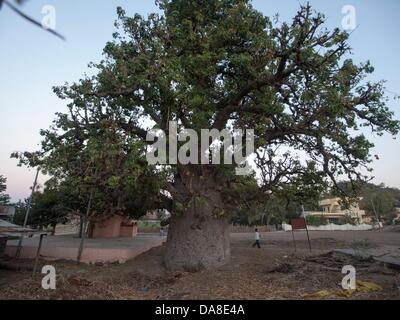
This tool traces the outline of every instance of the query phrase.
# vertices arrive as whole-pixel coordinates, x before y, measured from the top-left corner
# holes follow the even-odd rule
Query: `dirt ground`
[[[57,290],[45,290],[41,288],[42,274],[32,278],[32,272],[28,270],[0,270],[0,299],[186,299],[337,299],[400,299],[400,272],[364,258],[352,258],[331,253],[334,248],[357,248],[361,250],[366,248],[393,247],[400,248],[400,231],[391,229],[382,231],[346,232],[310,232],[313,253],[309,252],[305,233],[296,232],[297,250],[295,254],[291,233],[277,232],[262,233],[262,249],[252,248],[253,234],[232,234],[231,246],[232,258],[230,263],[213,271],[204,271],[195,273],[169,272],[163,267],[163,257],[164,247],[155,248],[122,265],[79,265],[69,262],[40,262],[54,265],[57,271]],[[350,293],[341,290],[341,281],[344,276],[341,272],[343,265],[353,265],[357,271],[357,278],[362,289]],[[23,261],[19,263],[27,269],[32,266],[32,261]]]

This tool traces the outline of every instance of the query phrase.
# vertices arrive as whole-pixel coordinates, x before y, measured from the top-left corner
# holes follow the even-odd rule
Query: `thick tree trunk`
[[[179,212],[172,212],[168,233],[165,260],[166,267],[171,270],[196,271],[203,269],[211,269],[222,265],[228,262],[230,258],[230,237],[224,204],[218,184],[220,182],[211,176],[200,175],[195,172],[196,168],[191,168],[187,171],[184,171],[177,180],[176,186],[179,194],[182,198],[182,205],[184,209]]]
[[[228,262],[230,258],[230,237],[228,225],[226,219],[217,219],[212,217],[208,217],[203,215],[196,217],[192,209],[182,215],[172,217],[169,228],[166,250],[165,261],[166,267],[171,270],[177,270],[193,272],[205,269],[211,269],[222,265]]]
[[[172,193],[174,198],[176,211],[172,213],[169,224],[165,258],[165,264],[168,269],[173,270],[194,272],[199,270],[216,268],[227,263],[230,259],[230,237],[227,213],[222,192],[225,181],[217,176],[211,167],[195,166],[178,166],[178,173],[175,178],[174,188]]]

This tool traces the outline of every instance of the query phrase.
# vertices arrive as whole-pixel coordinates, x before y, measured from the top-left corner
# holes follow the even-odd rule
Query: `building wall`
[[[135,237],[137,234],[137,224],[132,221],[126,221],[126,218],[116,215],[112,217],[105,220],[94,223],[92,233],[92,238],[109,238],[130,237]]]
[[[15,214],[15,207],[13,206],[0,206],[0,219],[6,220],[8,221],[12,221]]]
[[[138,232],[138,228],[137,225],[133,225],[129,226],[122,225],[120,229],[120,237],[125,238],[131,237],[135,237],[136,236]]]
[[[331,222],[336,222],[337,220],[346,216],[350,216],[352,218],[357,219],[359,223],[363,223],[363,218],[365,215],[365,211],[360,209],[358,203],[352,204],[349,209],[342,209],[341,200],[340,198],[330,198],[319,201],[322,211],[311,211],[305,212],[305,216],[323,216]]]

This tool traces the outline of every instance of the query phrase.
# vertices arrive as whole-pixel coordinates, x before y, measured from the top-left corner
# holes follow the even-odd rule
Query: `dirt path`
[[[41,278],[31,279],[30,272],[0,271],[0,299],[20,298],[25,299],[198,299],[303,299],[308,294],[325,290],[333,294],[324,298],[333,299],[348,299],[332,293],[339,290],[342,277],[341,266],[352,263],[358,270],[356,279],[372,282],[382,287],[379,291],[363,292],[355,292],[350,299],[400,299],[400,272],[384,268],[376,263],[368,261],[354,261],[349,258],[332,256],[329,252],[333,249],[352,246],[361,243],[366,246],[400,246],[400,232],[311,232],[313,252],[309,254],[305,234],[296,232],[298,252],[294,253],[291,233],[267,233],[262,235],[262,249],[251,248],[253,234],[232,234],[232,258],[230,263],[216,270],[195,273],[169,272],[163,267],[163,257],[164,247],[155,248],[122,265],[94,266],[60,262],[53,263],[58,273],[56,291],[46,291],[40,288]]]

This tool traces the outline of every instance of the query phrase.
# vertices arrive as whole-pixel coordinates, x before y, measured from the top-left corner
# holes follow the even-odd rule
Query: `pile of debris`
[[[385,289],[379,284],[375,283],[372,279],[382,279],[382,277],[390,278],[392,282],[396,282],[400,275],[395,270],[387,269],[387,266],[368,255],[348,255],[334,250],[322,255],[301,257],[293,255],[287,256],[285,261],[279,263],[265,271],[269,274],[285,274],[285,277],[279,277],[282,282],[286,281],[299,288],[298,294],[299,298],[305,299],[312,298],[353,298],[356,294],[361,297],[364,294],[375,295]],[[343,290],[341,286],[342,279],[346,275],[341,272],[344,266],[353,266],[357,272],[356,290]]]

